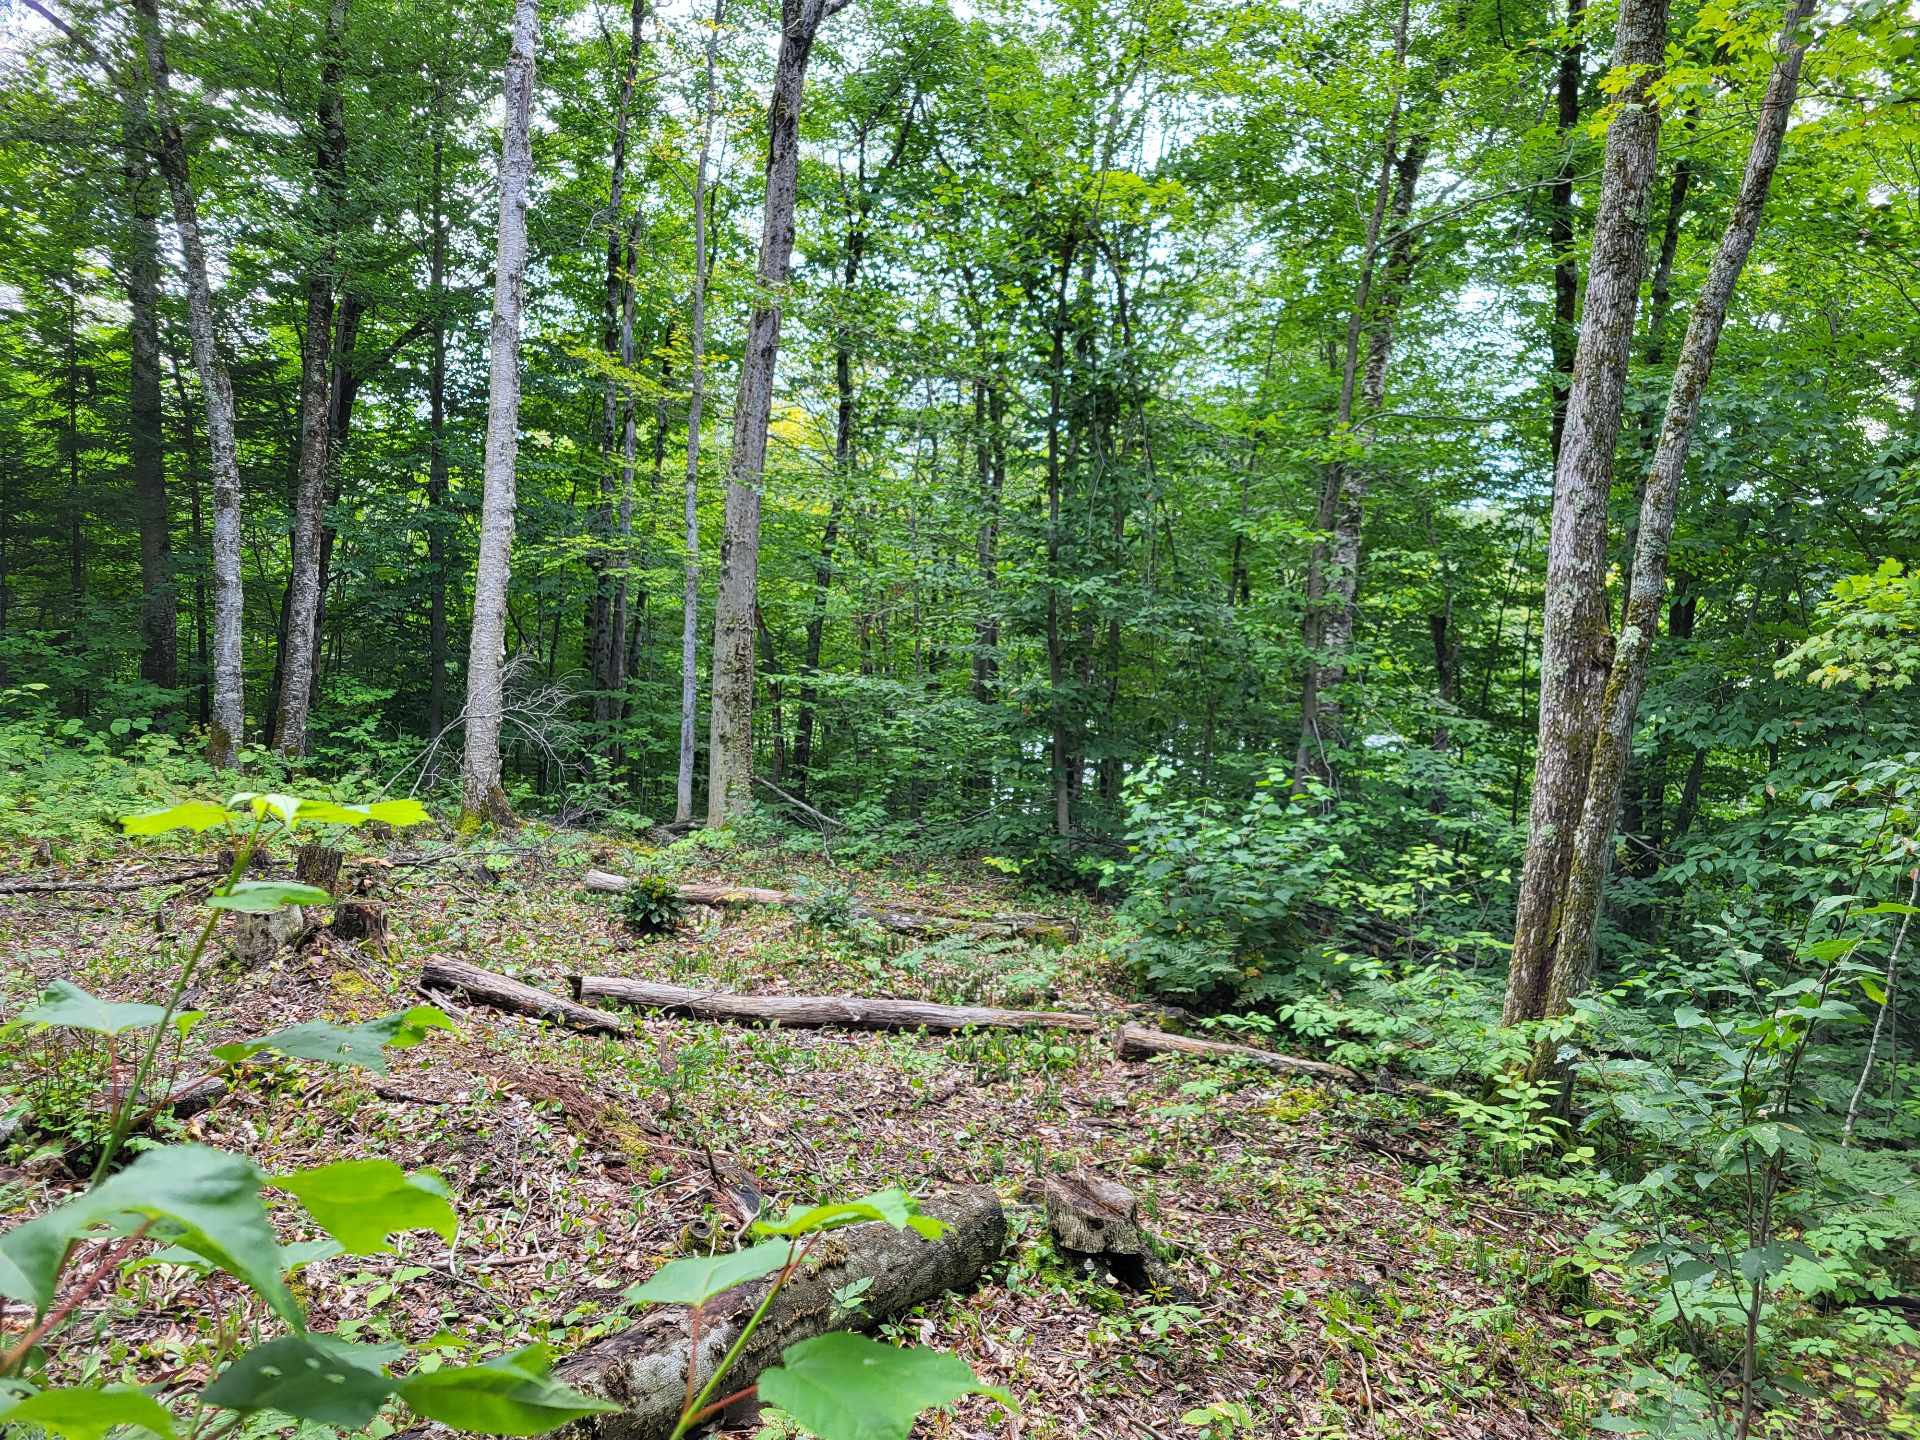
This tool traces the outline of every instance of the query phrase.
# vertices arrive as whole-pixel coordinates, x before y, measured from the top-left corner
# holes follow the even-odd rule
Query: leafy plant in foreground
[[[0,1337],[0,1425],[28,1424],[72,1440],[97,1440],[111,1429],[130,1426],[170,1440],[180,1434],[174,1411],[141,1389],[94,1379],[71,1385],[46,1384],[47,1343],[130,1264],[161,1262],[226,1274],[251,1289],[286,1333],[241,1350],[237,1328],[219,1327],[211,1381],[192,1398],[186,1440],[215,1440],[263,1410],[340,1429],[365,1427],[392,1398],[425,1419],[493,1434],[538,1434],[585,1415],[616,1408],[573,1392],[549,1377],[550,1354],[539,1344],[476,1365],[391,1374],[403,1351],[312,1332],[286,1277],[299,1266],[326,1255],[381,1253],[394,1233],[424,1228],[452,1242],[458,1226],[444,1182],[431,1171],[408,1173],[388,1159],[347,1160],[273,1176],[244,1157],[197,1144],[159,1146],[114,1169],[144,1106],[158,1056],[223,912],[270,913],[285,906],[329,903],[332,897],[312,886],[244,877],[265,830],[307,823],[411,825],[427,818],[415,801],[346,806],[283,795],[240,794],[224,805],[193,801],[124,821],[128,835],[225,829],[233,840],[232,860],[163,1005],[107,1002],[59,981],[19,1021],[105,1034],[151,1032],[112,1118],[87,1190],[0,1236],[0,1295],[24,1305],[32,1317],[22,1333]],[[300,1024],[275,1034],[216,1048],[216,1058],[237,1066],[264,1052],[329,1063],[384,1068],[383,1049],[417,1044],[431,1029],[452,1027],[438,1009],[425,1005],[359,1025]],[[323,1238],[287,1247],[279,1244],[266,1193],[302,1211]]]

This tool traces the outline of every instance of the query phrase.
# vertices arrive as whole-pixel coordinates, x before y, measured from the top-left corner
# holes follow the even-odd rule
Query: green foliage
[[[785,1350],[780,1365],[763,1372],[758,1382],[759,1394],[823,1440],[906,1440],[915,1419],[926,1410],[975,1393],[989,1396],[1012,1408],[1012,1399],[1004,1391],[980,1383],[961,1359],[940,1352],[899,1348],[849,1333],[831,1333],[798,1343]]]
[[[677,929],[684,919],[686,906],[674,881],[661,874],[643,873],[631,878],[620,899],[620,911],[629,928],[642,935],[665,934]]]

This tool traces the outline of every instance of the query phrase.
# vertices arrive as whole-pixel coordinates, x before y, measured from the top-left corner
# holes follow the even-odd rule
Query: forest
[[[1920,1437],[1920,935],[1920,7],[1886,0],[0,0],[0,1435],[92,1440],[566,1433],[572,1440],[1235,1437]]]

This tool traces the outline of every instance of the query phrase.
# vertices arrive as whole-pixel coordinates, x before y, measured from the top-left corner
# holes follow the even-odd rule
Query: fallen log
[[[905,934],[966,934],[987,937],[1021,938],[1060,944],[1072,943],[1080,938],[1079,926],[1070,919],[1032,914],[973,916],[857,902],[852,908],[855,915],[888,930]],[[681,899],[692,904],[727,906],[758,904],[788,907],[803,905],[808,897],[797,893],[761,887],[686,883],[676,886]],[[591,868],[582,877],[583,888],[596,893],[622,894],[631,882],[628,877]]]
[[[923,1212],[948,1223],[940,1239],[930,1241],[878,1221],[826,1233],[787,1283],[727,1374],[727,1389],[747,1388],[794,1343],[836,1330],[876,1326],[948,1291],[970,1288],[1005,1249],[1007,1224],[999,1200],[990,1190],[974,1189],[937,1197],[925,1203]],[[622,1406],[621,1411],[580,1421],[579,1430],[602,1440],[664,1440],[672,1431],[686,1397],[689,1361],[696,1351],[687,1308],[672,1305],[646,1312],[634,1327],[592,1345],[561,1363],[555,1371],[558,1380]],[[704,1384],[773,1284],[771,1277],[734,1289],[705,1303],[698,1334],[695,1385]],[[864,1279],[871,1282],[858,1297],[859,1309],[850,1308],[837,1297]]]
[[[576,1001],[614,1001],[708,1020],[770,1023],[799,1028],[841,1027],[854,1029],[956,1031],[968,1028],[991,1029],[1051,1028],[1090,1032],[1097,1028],[1097,1017],[1081,1013],[1011,1010],[973,1006],[952,1006],[889,997],[867,998],[838,996],[742,995],[617,977],[569,976],[569,986]]]
[[[438,959],[424,963],[418,984],[422,990],[457,995],[489,1007],[558,1023],[584,1032],[628,1036],[632,1027],[617,1016],[574,1002],[462,961]]]
[[[1362,1075],[1344,1066],[1286,1055],[1249,1046],[1179,1036],[1128,1023],[1120,1027],[1115,1036],[1115,1053],[1121,1060],[1139,1060],[1162,1054],[1179,1054],[1214,1060],[1237,1059],[1250,1061],[1274,1069],[1357,1086],[1365,1084]]]

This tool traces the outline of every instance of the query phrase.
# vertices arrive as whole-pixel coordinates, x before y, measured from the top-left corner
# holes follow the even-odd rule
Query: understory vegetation
[[[0,1269],[0,1431],[86,1440],[466,1433],[853,1440],[966,1435],[1920,1437],[1920,925],[1920,115],[1914,7],[1880,0],[546,0],[0,0]]]

